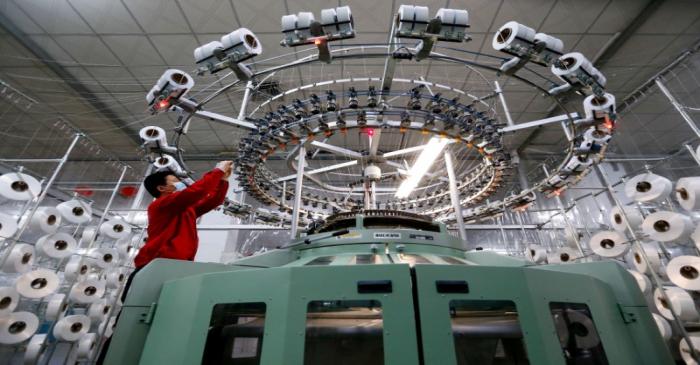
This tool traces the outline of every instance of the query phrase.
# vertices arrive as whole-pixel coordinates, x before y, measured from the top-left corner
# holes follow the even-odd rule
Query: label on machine
[[[401,233],[395,232],[375,232],[373,236],[374,239],[401,239]]]

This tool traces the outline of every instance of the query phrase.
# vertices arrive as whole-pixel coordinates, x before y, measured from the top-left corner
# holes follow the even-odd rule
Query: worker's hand
[[[219,161],[221,162],[217,163],[216,168],[217,168],[224,172],[224,177],[223,175],[222,179],[228,179],[232,173],[233,167],[233,161]]]

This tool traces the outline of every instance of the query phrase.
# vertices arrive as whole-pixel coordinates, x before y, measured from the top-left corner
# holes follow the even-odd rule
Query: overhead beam
[[[221,123],[249,129],[256,130],[257,128],[255,124],[242,120],[230,117],[216,113],[207,111],[197,110],[193,115],[200,118]]]
[[[310,144],[315,147],[322,150],[336,154],[354,158],[361,159],[364,157],[361,153],[340,147],[318,141],[312,141]]]
[[[425,145],[419,145],[417,146],[411,147],[399,150],[388,152],[383,154],[382,157],[386,158],[390,158],[400,156],[405,154],[409,154],[422,151],[424,148],[425,150]]]
[[[619,50],[639,28],[641,26],[652,16],[665,1],[666,0],[651,0],[645,7],[625,29],[619,33],[619,36],[615,37],[613,41],[602,53],[598,55],[598,59],[594,61],[595,66],[599,69],[609,62]]]
[[[503,133],[509,133],[524,129],[533,128],[564,121],[569,120],[569,118],[573,119],[574,121],[580,117],[577,113],[568,113],[570,114],[565,114],[548,118],[522,123],[517,124],[499,129],[498,132]]]
[[[352,166],[357,164],[357,160],[353,160],[347,162],[336,164],[305,172],[305,176],[317,174],[334,170],[338,169]],[[280,182],[292,180],[296,178],[296,174],[281,177],[275,180],[276,182]]]

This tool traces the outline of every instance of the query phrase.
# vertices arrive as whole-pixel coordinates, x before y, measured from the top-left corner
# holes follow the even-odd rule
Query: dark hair
[[[175,176],[175,174],[170,171],[161,171],[152,174],[146,177],[144,181],[144,185],[146,189],[153,197],[157,198],[160,196],[160,192],[157,188],[158,186],[167,185],[167,179],[166,181],[167,176],[171,175]]]

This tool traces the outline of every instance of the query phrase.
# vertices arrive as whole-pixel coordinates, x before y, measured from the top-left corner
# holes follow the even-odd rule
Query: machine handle
[[[392,293],[393,288],[392,287],[392,280],[371,280],[369,281],[357,281],[357,287],[358,293]]]
[[[462,280],[438,280],[434,283],[436,283],[436,288],[438,293],[469,293],[469,287],[467,282]]]

